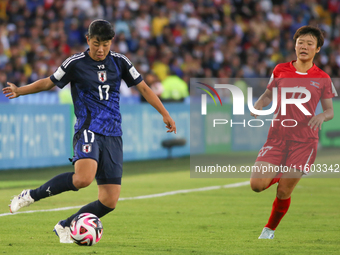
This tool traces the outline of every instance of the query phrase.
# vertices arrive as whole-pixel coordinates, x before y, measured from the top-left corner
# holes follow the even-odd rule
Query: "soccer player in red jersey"
[[[337,95],[336,91],[331,81],[330,77],[313,63],[314,56],[320,51],[324,41],[322,31],[318,28],[310,26],[303,26],[297,30],[293,38],[295,42],[295,48],[297,59],[291,62],[279,64],[274,68],[272,76],[266,90],[260,97],[253,107],[257,110],[261,110],[272,101],[273,88],[277,88],[277,107],[274,113],[273,121],[269,130],[267,141],[261,149],[254,165],[250,181],[252,190],[256,192],[260,192],[266,189],[275,183],[278,183],[276,197],[274,201],[270,217],[261,234],[258,239],[273,239],[275,229],[288,210],[291,200],[291,195],[295,187],[303,175],[307,173],[310,165],[314,162],[316,155],[318,143],[318,131],[321,127],[323,122],[331,120],[334,114],[333,109],[332,98]],[[310,92],[311,98],[300,107],[294,104],[286,104],[286,114],[283,113],[281,107],[281,92],[284,88],[295,88],[306,89]],[[293,93],[286,93],[286,99],[301,99],[306,98],[308,93],[295,92]],[[321,101],[323,112],[315,116],[315,110],[319,101]],[[310,114],[303,113],[300,108],[304,107]],[[256,113],[251,113],[252,116],[257,117]]]

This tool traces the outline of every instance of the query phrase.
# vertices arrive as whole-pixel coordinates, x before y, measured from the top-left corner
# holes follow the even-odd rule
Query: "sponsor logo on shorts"
[[[90,153],[92,150],[92,145],[90,144],[84,144],[82,147],[82,151],[85,153]]]

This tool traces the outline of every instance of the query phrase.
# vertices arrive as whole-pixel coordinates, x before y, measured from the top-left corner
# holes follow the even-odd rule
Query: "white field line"
[[[186,193],[199,192],[205,191],[222,189],[239,187],[249,185],[250,181],[244,181],[246,182],[242,182],[224,185],[218,186],[213,186],[198,188],[193,189],[179,190],[153,194],[140,196],[123,198],[119,198],[119,201],[132,200],[145,199],[159,197],[167,196]],[[81,208],[83,205],[79,206],[75,206],[58,208],[41,210],[36,210],[26,211],[14,213],[6,213],[0,214],[0,217],[13,215],[26,213],[47,212],[60,211],[74,209]]]

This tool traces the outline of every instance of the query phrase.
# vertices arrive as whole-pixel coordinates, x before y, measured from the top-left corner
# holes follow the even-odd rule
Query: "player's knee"
[[[117,205],[118,199],[109,197],[105,197],[107,198],[102,198],[101,201],[102,204],[109,208],[114,209],[115,209],[116,205]]]
[[[263,183],[259,180],[261,179],[252,178],[250,181],[250,185],[251,189],[255,192],[260,192],[264,190],[265,190],[265,185],[263,185]]]
[[[291,195],[291,190],[285,187],[281,187],[279,186],[277,190],[277,197],[280,199],[288,199]]]
[[[105,206],[109,207],[107,208],[115,209],[117,204],[117,202],[115,201],[111,201],[107,203],[106,204]]]
[[[88,179],[79,179],[77,178],[73,180],[73,182],[74,186],[78,189],[84,188],[88,186],[92,183],[92,180]]]

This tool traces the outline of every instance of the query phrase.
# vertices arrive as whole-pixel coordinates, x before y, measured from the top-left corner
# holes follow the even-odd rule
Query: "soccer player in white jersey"
[[[104,20],[94,20],[88,28],[87,42],[90,47],[86,51],[72,56],[64,61],[54,74],[48,77],[19,88],[12,83],[8,83],[9,87],[3,88],[3,93],[11,99],[21,96],[51,89],[55,86],[62,88],[67,84],[71,82],[71,91],[77,120],[75,126],[73,163],[75,168],[74,172],[60,174],[36,189],[25,190],[13,199],[9,209],[13,213],[24,207],[47,197],[71,190],[76,191],[89,185],[96,179],[98,187],[98,200],[86,205],[74,214],[56,224],[54,231],[59,237],[61,243],[71,243],[69,226],[75,216],[85,212],[92,213],[100,218],[115,209],[121,191],[122,166],[123,160],[121,118],[119,106],[119,90],[122,78],[129,87],[135,86],[141,94],[162,116],[168,132],[177,132],[175,123],[159,99],[143,80],[141,76],[126,56],[109,50],[115,33],[111,24]]]
[[[260,170],[252,173],[250,182],[252,190],[256,192],[260,192],[266,189],[275,183],[278,183],[276,195],[268,222],[265,226],[258,239],[273,239],[275,229],[288,210],[291,200],[291,195],[295,187],[303,175],[307,173],[316,156],[318,141],[318,131],[321,127],[323,122],[331,120],[334,114],[333,109],[332,98],[337,94],[329,76],[313,63],[314,56],[320,51],[324,41],[322,31],[318,28],[310,26],[303,26],[297,30],[293,38],[295,42],[295,48],[297,59],[291,62],[279,64],[274,68],[272,77],[265,91],[254,105],[255,109],[260,110],[272,102],[272,92],[273,88],[278,88],[278,103],[268,135],[267,141],[261,149],[255,162],[254,169]],[[286,111],[286,115],[283,115],[280,108],[281,102],[281,90],[284,88],[292,88],[297,87],[307,89],[311,95],[310,101],[302,104],[308,111],[312,115],[305,115],[295,104],[287,104]],[[287,93],[286,98],[306,98],[305,93]],[[323,112],[317,115],[314,114],[319,101],[321,101]],[[285,168],[287,172],[281,172],[271,171],[263,172],[262,170],[275,169],[276,165],[276,170]],[[255,113],[250,114],[256,117]]]

